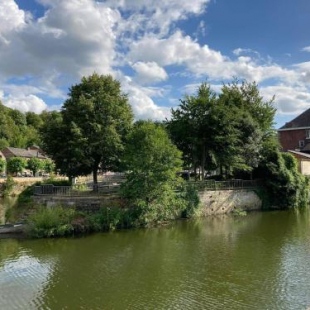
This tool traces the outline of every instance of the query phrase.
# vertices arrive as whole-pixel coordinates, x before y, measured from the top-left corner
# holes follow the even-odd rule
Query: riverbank
[[[184,204],[184,200],[182,200],[184,205],[170,205],[169,210],[165,210],[163,206],[158,205],[154,206],[129,206],[129,203],[117,196],[107,197],[72,197],[50,196],[46,195],[42,196],[33,196],[28,203],[21,207],[15,206],[15,211],[19,208],[18,212],[20,216],[15,215],[15,219],[19,221],[21,220],[28,225],[27,234],[37,238],[75,235],[103,231],[162,225],[175,220],[184,218],[214,216],[224,214],[232,213],[240,215],[248,211],[257,210],[261,210],[262,206],[262,202],[254,190],[247,189],[235,190],[200,191],[195,199],[190,203]]]

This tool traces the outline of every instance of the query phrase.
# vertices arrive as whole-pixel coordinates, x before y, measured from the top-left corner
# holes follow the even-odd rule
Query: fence
[[[55,186],[51,184],[47,184],[34,187],[34,195],[73,196],[89,196],[106,195],[110,195],[117,194],[120,189],[120,184],[108,184],[101,182],[103,183],[99,183],[94,187],[92,184],[82,189],[76,186]],[[193,182],[191,180],[189,183],[194,185],[197,190],[227,190],[248,189],[255,188],[261,185],[261,181],[257,180],[248,180],[234,179],[236,180],[221,181],[209,180]]]
[[[194,182],[189,182],[192,184],[198,189],[196,190],[223,190],[244,189],[248,189],[255,188],[261,185],[261,181],[259,180],[251,180],[233,179],[235,180],[221,181],[209,180]]]
[[[105,185],[99,184],[94,187],[88,187],[81,189],[75,186],[55,186],[51,184],[44,184],[46,185],[34,186],[34,195],[38,196],[41,195],[64,196],[81,196],[108,195],[115,194],[119,192],[120,186],[119,184],[113,185],[115,184]]]

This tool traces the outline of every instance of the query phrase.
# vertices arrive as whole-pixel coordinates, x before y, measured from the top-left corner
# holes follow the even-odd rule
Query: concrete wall
[[[224,190],[220,191],[208,191],[200,192],[199,195],[202,207],[201,210],[202,216],[205,216],[219,214],[223,214],[231,212],[235,209],[244,210],[260,210],[262,207],[262,202],[256,193],[252,190]]]
[[[300,163],[300,172],[304,175],[309,176],[310,174],[310,160],[301,160]]]

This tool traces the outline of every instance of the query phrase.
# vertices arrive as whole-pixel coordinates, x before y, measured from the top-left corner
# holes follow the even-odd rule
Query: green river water
[[[244,217],[223,216],[187,221],[179,221],[164,227],[97,234],[79,238],[45,239],[38,240],[16,239],[0,239],[0,310],[21,309],[206,309],[310,309],[310,214],[285,211],[251,213]]]

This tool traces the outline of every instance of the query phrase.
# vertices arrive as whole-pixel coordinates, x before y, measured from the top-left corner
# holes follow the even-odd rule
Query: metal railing
[[[113,183],[111,184],[107,184],[102,182],[94,186],[92,184],[82,189],[75,186],[55,186],[51,184],[46,184],[34,187],[34,195],[68,196],[83,196],[110,195],[118,193],[121,185]],[[194,185],[197,190],[235,190],[256,188],[262,185],[260,180],[249,180],[233,179],[235,180],[219,181],[212,180],[196,181],[190,181],[187,183]]]
[[[234,180],[221,181],[209,180],[201,181],[189,182],[192,184],[198,189],[196,190],[223,190],[244,189],[249,189],[258,187],[262,184],[260,180],[252,180],[232,179]]]
[[[93,187],[87,187],[84,189],[80,189],[73,186],[55,186],[51,184],[44,184],[46,185],[34,186],[34,195],[38,196],[42,195],[59,196],[78,196],[109,195],[114,194],[119,192],[120,188],[119,184],[114,185],[108,184],[110,185],[103,185],[99,184]]]

